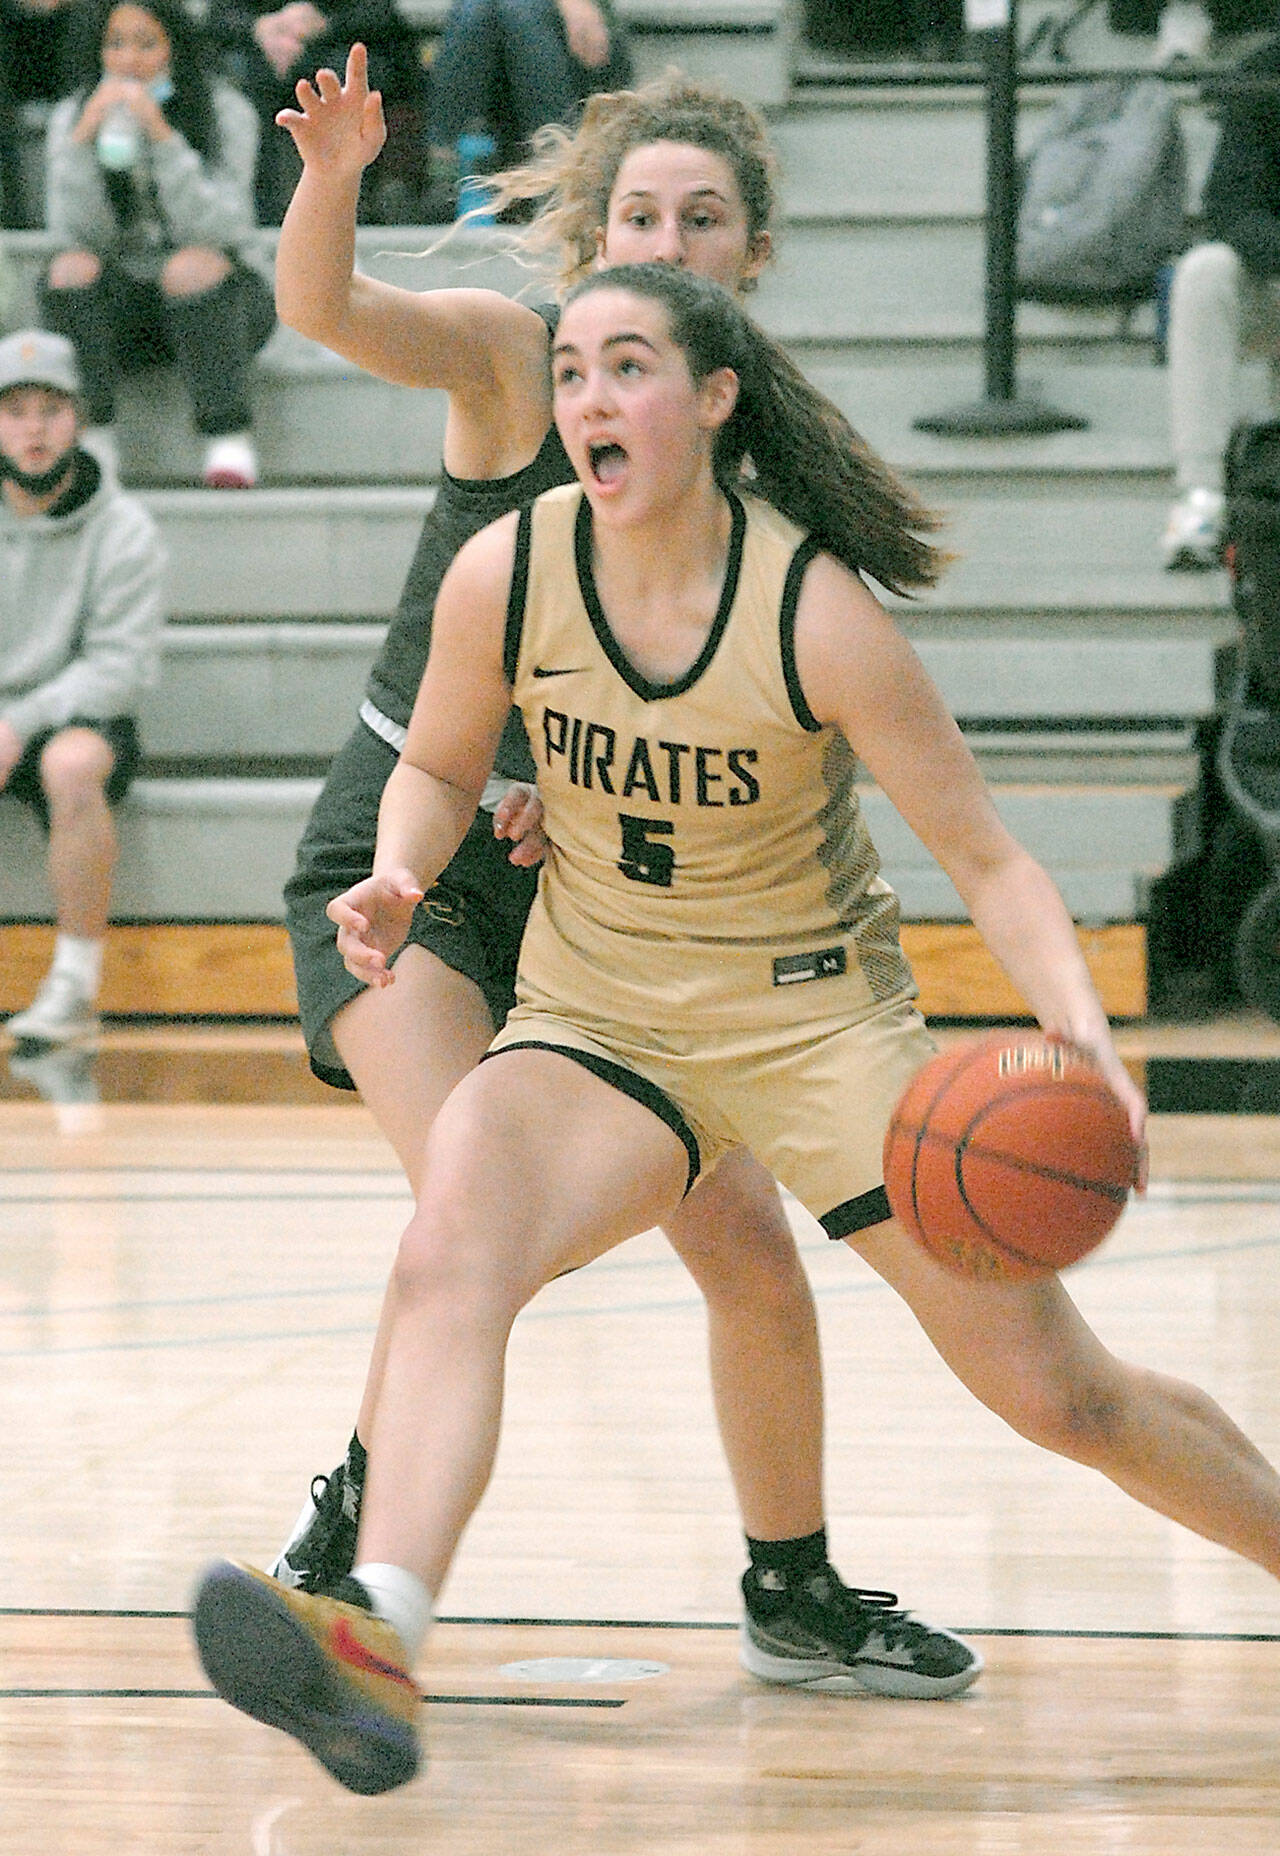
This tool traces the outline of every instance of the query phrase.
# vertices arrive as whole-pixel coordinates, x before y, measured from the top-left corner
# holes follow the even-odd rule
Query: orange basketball
[[[1117,1222],[1137,1177],[1138,1155],[1121,1103],[1086,1054],[1034,1031],[1000,1031],[946,1050],[927,1063],[905,1090],[890,1122],[884,1145],[884,1183],[894,1215],[942,1262],[971,1279],[1022,1280],[1045,1276],[1092,1252]]]

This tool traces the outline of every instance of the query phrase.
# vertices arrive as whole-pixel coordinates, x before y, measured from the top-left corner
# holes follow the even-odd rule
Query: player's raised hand
[[[395,973],[388,962],[405,940],[415,907],[423,895],[423,890],[408,870],[395,870],[364,879],[328,903],[325,913],[338,929],[336,944],[348,972],[368,985],[382,987],[393,983]]]
[[[548,844],[543,828],[543,805],[535,787],[514,781],[493,813],[495,837],[512,841],[509,862],[520,867],[533,867],[546,855]]]
[[[340,81],[332,69],[322,68],[313,83],[301,79],[295,89],[299,108],[278,111],[275,122],[290,133],[305,164],[358,173],[376,158],[387,138],[380,92],[368,90],[367,48],[356,42],[349,52],[344,80]]]

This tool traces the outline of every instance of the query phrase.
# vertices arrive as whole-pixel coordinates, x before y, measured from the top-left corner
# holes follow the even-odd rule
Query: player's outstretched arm
[[[489,289],[414,292],[365,276],[355,269],[355,236],[358,199],[363,169],[379,155],[385,136],[380,94],[369,90],[365,47],[358,43],[351,48],[343,79],[327,68],[297,85],[298,108],[279,111],[277,123],[292,135],[305,164],[279,233],[276,268],[276,305],[281,321],[377,376],[397,384],[438,388],[461,395],[488,396],[497,416],[508,411],[513,388],[531,364],[545,375],[546,327],[534,311]]]
[[[1065,903],[1047,872],[1006,829],[970,751],[939,692],[898,627],[859,580],[827,555],[817,557],[807,573],[797,615],[797,663],[804,693],[816,718],[840,727],[868,771],[948,875],[989,948],[1035,1013],[1045,1031],[1090,1051],[1128,1112],[1135,1139],[1141,1140],[1146,1106],[1121,1062]]]

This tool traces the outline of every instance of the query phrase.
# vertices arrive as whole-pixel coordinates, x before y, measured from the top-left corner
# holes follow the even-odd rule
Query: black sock
[[[751,1564],[743,1584],[750,1597],[765,1596],[765,1603],[778,1603],[787,1590],[796,1588],[827,1565],[827,1537],[824,1526],[809,1535],[776,1541],[764,1541],[746,1537]]]
[[[362,1494],[367,1467],[367,1453],[357,1434],[353,1431],[344,1463],[344,1478],[348,1485],[354,1489],[357,1495]]]

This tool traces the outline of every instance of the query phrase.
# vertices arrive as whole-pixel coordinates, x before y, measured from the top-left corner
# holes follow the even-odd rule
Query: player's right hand
[[[408,870],[396,870],[368,877],[329,902],[325,913],[337,928],[336,946],[349,973],[369,986],[386,987],[394,982],[394,971],[389,962],[406,938],[413,913],[424,892]]]
[[[296,86],[297,110],[286,108],[278,112],[274,121],[291,134],[305,165],[357,173],[375,159],[387,139],[380,92],[368,90],[367,48],[357,41],[348,54],[345,76],[341,82],[331,69],[318,70],[314,84],[303,78]]]

